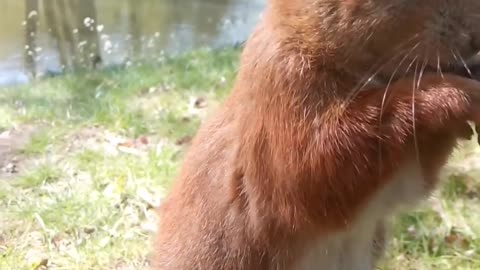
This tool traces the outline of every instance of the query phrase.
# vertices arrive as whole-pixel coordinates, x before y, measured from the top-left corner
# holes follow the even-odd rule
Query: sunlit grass
[[[193,135],[203,119],[228,93],[232,84],[238,61],[238,49],[200,50],[165,60],[162,64],[135,66],[126,69],[113,69],[89,73],[73,74],[41,81],[28,86],[0,89],[0,130],[15,127],[21,131],[22,125],[35,125],[36,129],[28,142],[18,147],[16,155],[19,163],[19,172],[12,175],[0,174],[4,179],[0,179],[0,269],[32,269],[45,263],[52,269],[145,269],[155,222],[153,208],[166,193],[177,171],[189,137]],[[451,165],[445,176],[445,183],[432,201],[426,203],[418,210],[402,216],[395,221],[388,253],[380,269],[416,269],[423,270],[480,269],[480,162],[474,161],[480,152],[473,144],[469,144],[452,159]]]
[[[20,130],[25,124],[38,126],[28,142],[18,147],[17,154],[21,170],[8,179],[0,179],[0,269],[32,269],[46,263],[53,269],[144,269],[154,222],[153,208],[163,196],[176,173],[185,145],[178,143],[193,134],[207,112],[206,105],[213,107],[229,90],[236,67],[238,52],[235,48],[216,51],[200,50],[166,60],[163,64],[135,66],[127,69],[112,69],[93,73],[73,74],[37,82],[32,85],[0,90],[0,112],[7,116],[7,120],[0,122],[4,129],[16,128]],[[117,145],[116,139],[126,142],[144,136],[148,143],[142,148],[132,147],[122,151]],[[201,101],[202,106],[194,105]]]

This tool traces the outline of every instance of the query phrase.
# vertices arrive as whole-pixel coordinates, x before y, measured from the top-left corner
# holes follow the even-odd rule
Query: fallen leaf
[[[135,146],[136,145],[134,140],[129,140],[127,141],[121,142],[117,144],[117,147],[121,147],[134,148]]]
[[[201,97],[197,98],[194,102],[194,107],[198,109],[207,107],[207,103],[205,98]]]
[[[41,258],[41,261],[37,263],[34,267],[35,270],[42,269],[47,269],[47,267],[49,260],[47,258],[43,258],[42,260]]]
[[[57,233],[51,240],[51,241],[56,248],[60,251],[63,251],[67,249],[67,247],[71,245],[72,243],[72,242],[67,233],[59,232],[61,233]]]
[[[140,136],[137,140],[138,142],[145,145],[149,144],[149,142],[146,136]]]
[[[458,239],[458,235],[454,234],[450,234],[446,236],[444,240],[445,240],[446,243],[451,244],[455,243]]]
[[[454,228],[452,228],[450,232],[446,237],[445,235],[444,241],[449,245],[456,246],[460,246],[464,248],[469,246],[469,240]]]
[[[181,138],[176,141],[176,144],[179,145],[184,145],[190,143],[193,138],[192,136],[185,136]]]
[[[95,232],[97,230],[93,227],[87,227],[82,230],[87,234],[91,234]]]
[[[48,264],[49,260],[47,256],[39,252],[34,250],[29,250],[25,256],[26,263],[27,262],[32,268],[36,270],[40,269],[46,269],[46,268]]]

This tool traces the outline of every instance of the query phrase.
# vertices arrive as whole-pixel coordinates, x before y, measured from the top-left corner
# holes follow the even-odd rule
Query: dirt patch
[[[39,129],[33,125],[23,125],[18,127],[7,130],[0,133],[0,180],[8,179],[21,171],[24,164],[24,159],[19,152],[24,146],[30,142],[32,135]]]

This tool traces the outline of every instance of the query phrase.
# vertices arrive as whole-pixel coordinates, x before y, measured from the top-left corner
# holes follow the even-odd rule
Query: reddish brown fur
[[[466,120],[480,120],[472,109],[480,105],[480,83],[455,75],[424,72],[418,89],[411,90],[419,74],[396,75],[395,68],[406,71],[411,59],[377,67],[379,85],[369,84],[357,92],[359,80],[369,75],[366,70],[376,64],[378,59],[391,58],[398,52],[394,45],[411,42],[418,25],[430,16],[427,9],[438,2],[423,0],[425,6],[416,5],[417,15],[409,15],[402,27],[407,30],[384,36],[392,29],[382,25],[391,14],[368,0],[277,0],[272,3],[244,49],[239,73],[232,93],[223,106],[198,132],[186,157],[175,186],[162,206],[154,262],[155,269],[249,269],[290,269],[313,240],[348,229],[371,198],[390,181],[395,173],[407,162],[413,161],[421,163],[426,185],[431,189],[436,185],[438,172],[455,146],[457,139],[471,134]],[[416,53],[423,56],[425,48],[433,48],[442,53],[443,47],[435,43],[418,46]],[[421,64],[437,65],[436,58],[423,58]],[[370,40],[354,38],[360,34],[364,35],[375,31]],[[452,57],[442,54],[442,65],[453,61]],[[382,10],[374,17],[363,15],[373,10]],[[378,241],[383,242],[383,227],[379,226]],[[391,85],[382,79],[391,77],[396,80]],[[330,23],[335,24],[335,31],[327,29]],[[479,11],[478,4],[471,4]]]

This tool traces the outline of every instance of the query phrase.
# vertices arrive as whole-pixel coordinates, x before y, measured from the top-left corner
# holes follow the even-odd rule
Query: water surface
[[[0,17],[0,85],[23,83],[28,82],[31,77],[83,68],[91,68],[99,65],[128,64],[144,60],[159,61],[167,54],[207,46],[213,47],[241,42],[245,40],[260,16],[265,0],[42,0],[0,0],[0,10],[4,13]]]

